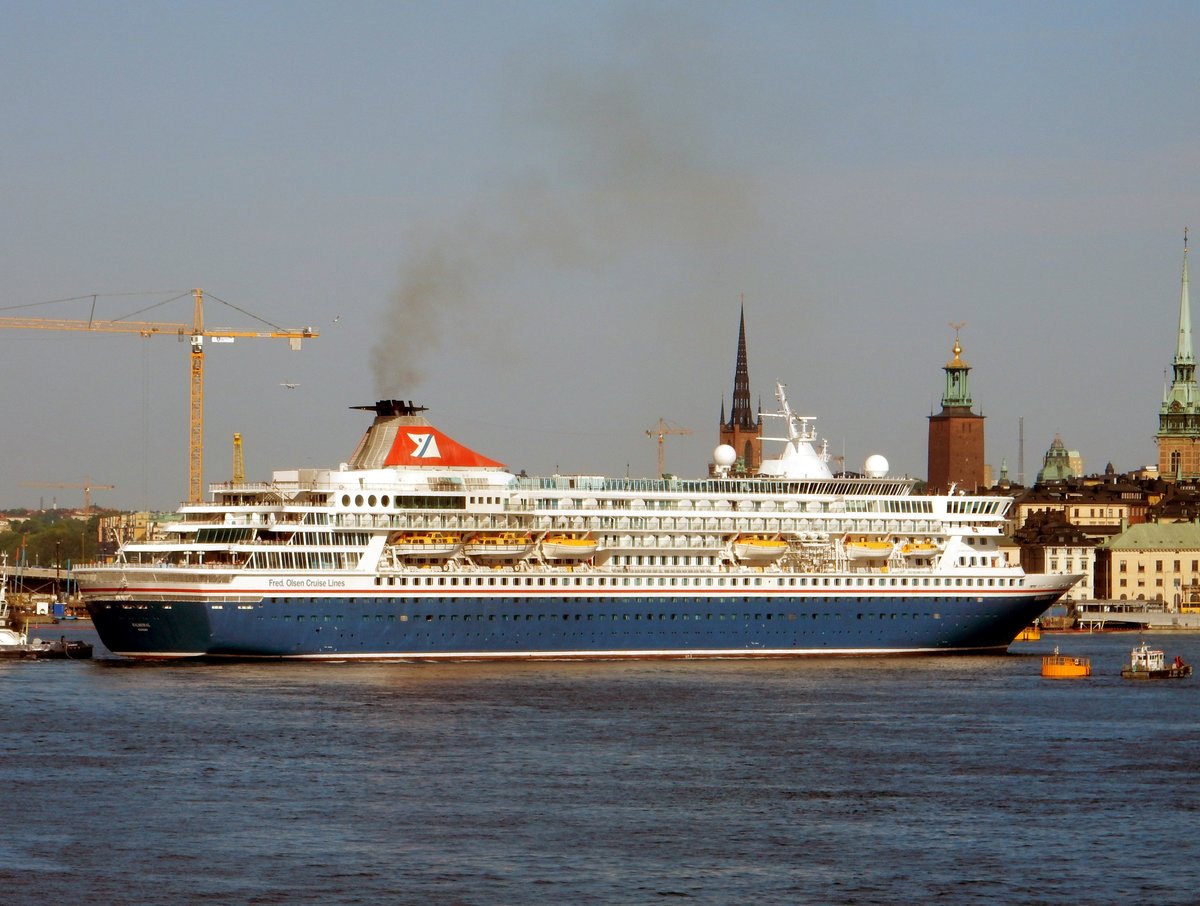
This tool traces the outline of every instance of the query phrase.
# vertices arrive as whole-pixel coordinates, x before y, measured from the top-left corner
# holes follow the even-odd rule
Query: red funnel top
[[[384,466],[492,467],[503,468],[504,464],[483,456],[457,442],[434,427],[426,425],[398,426],[393,443],[384,461]]]
[[[483,456],[457,442],[431,425],[424,417],[418,415],[424,408],[400,401],[386,400],[371,406],[351,407],[376,412],[376,418],[361,440],[350,461],[351,467],[358,469],[374,469],[390,467],[489,468],[504,469],[504,464]]]

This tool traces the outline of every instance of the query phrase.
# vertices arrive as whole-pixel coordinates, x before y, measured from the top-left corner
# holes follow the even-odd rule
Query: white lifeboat
[[[788,543],[777,536],[748,534],[739,536],[735,541],[733,546],[734,554],[740,561],[751,563],[762,563],[775,561],[787,551]]]
[[[856,560],[879,559],[888,559],[896,549],[895,542],[888,540],[870,540],[863,538],[847,539],[843,544],[847,558]]]
[[[462,541],[459,534],[432,531],[428,532],[414,532],[401,534],[392,543],[393,550],[400,556],[433,559],[442,559],[452,556],[460,548]]]
[[[594,539],[560,534],[552,534],[545,537],[541,544],[542,553],[545,558],[553,560],[577,560],[586,559],[594,555],[598,547],[598,543]]]
[[[481,559],[490,560],[518,559],[526,555],[532,549],[533,543],[531,538],[527,533],[511,532],[478,533],[464,545],[464,550],[469,556]]]

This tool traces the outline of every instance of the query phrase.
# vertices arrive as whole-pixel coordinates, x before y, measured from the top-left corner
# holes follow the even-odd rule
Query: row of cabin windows
[[[724,578],[679,576],[641,577],[547,576],[438,576],[376,576],[375,585],[431,587],[559,587],[573,589],[584,587],[693,587],[704,588],[742,586],[751,587],[808,587],[821,588],[902,587],[925,588],[950,587],[1014,587],[1022,583],[1014,577],[932,577],[880,576],[818,577],[778,577],[767,584],[761,576]]]
[[[785,621],[851,618],[849,614],[835,613],[722,613],[636,613],[561,614],[561,620],[558,614],[421,614],[410,616],[406,614],[362,614],[363,622],[457,622],[486,622],[603,621],[619,622],[632,621],[741,621],[746,622]],[[856,620],[897,620],[929,618],[940,619],[940,612],[928,613],[855,613]],[[340,615],[275,614],[272,619],[290,622],[334,623],[345,619]]]
[[[460,496],[408,495],[392,495],[359,494],[355,495],[343,494],[341,498],[341,506],[346,507],[390,507],[398,510],[405,509],[466,509],[467,498]],[[473,502],[499,502],[501,498],[497,497],[471,498]]]

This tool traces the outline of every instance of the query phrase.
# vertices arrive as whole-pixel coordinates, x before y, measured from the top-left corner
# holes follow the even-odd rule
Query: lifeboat
[[[510,532],[478,533],[470,539],[463,548],[470,557],[493,560],[516,559],[525,556],[533,546],[531,537],[527,533]]]
[[[741,535],[735,541],[733,547],[735,556],[743,562],[756,563],[771,562],[779,558],[788,548],[788,543],[776,536],[762,535]]]
[[[1057,646],[1053,655],[1044,655],[1042,659],[1041,676],[1048,678],[1063,679],[1086,678],[1091,676],[1091,668],[1090,659],[1085,657],[1076,657],[1060,654]]]
[[[597,541],[587,537],[577,537],[559,534],[547,535],[543,540],[541,546],[543,556],[548,559],[559,560],[577,560],[589,558],[594,555],[598,547]]]
[[[931,556],[937,552],[937,546],[931,542],[925,541],[920,542],[913,542],[904,544],[901,548],[901,553],[907,556]]]
[[[847,556],[851,559],[888,559],[896,549],[896,545],[893,541],[883,540],[870,540],[859,538],[844,541],[844,548]]]
[[[452,556],[461,546],[461,536],[456,533],[431,532],[417,532],[400,534],[392,543],[392,547],[400,556],[439,559]]]

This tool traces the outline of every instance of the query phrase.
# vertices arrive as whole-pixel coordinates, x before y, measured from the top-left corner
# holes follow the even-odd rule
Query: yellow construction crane
[[[242,437],[240,433],[234,433],[233,438],[233,473],[232,480],[234,484],[240,484],[244,483],[244,466]]]
[[[125,333],[137,333],[144,337],[159,335],[173,335],[190,340],[190,405],[188,459],[188,501],[202,502],[204,338],[208,337],[218,341],[232,341],[236,338],[272,338],[289,340],[292,349],[300,349],[301,339],[319,337],[318,332],[309,327],[297,329],[275,328],[269,331],[254,331],[204,327],[202,289],[194,289],[194,316],[192,325],[176,323],[141,322],[126,320],[73,320],[11,317],[0,317],[0,328],[67,330]]]
[[[688,435],[692,433],[691,429],[679,427],[670,422],[666,422],[660,417],[656,427],[645,432],[648,437],[657,437],[658,451],[658,476],[662,478],[665,472],[664,459],[664,446],[665,436],[669,434],[676,435]]]
[[[83,489],[84,513],[91,513],[91,491],[96,490],[102,490],[115,489],[114,485],[91,484],[90,478],[85,478],[84,482],[76,483],[32,482],[22,482],[21,487],[38,488],[79,488]]]

